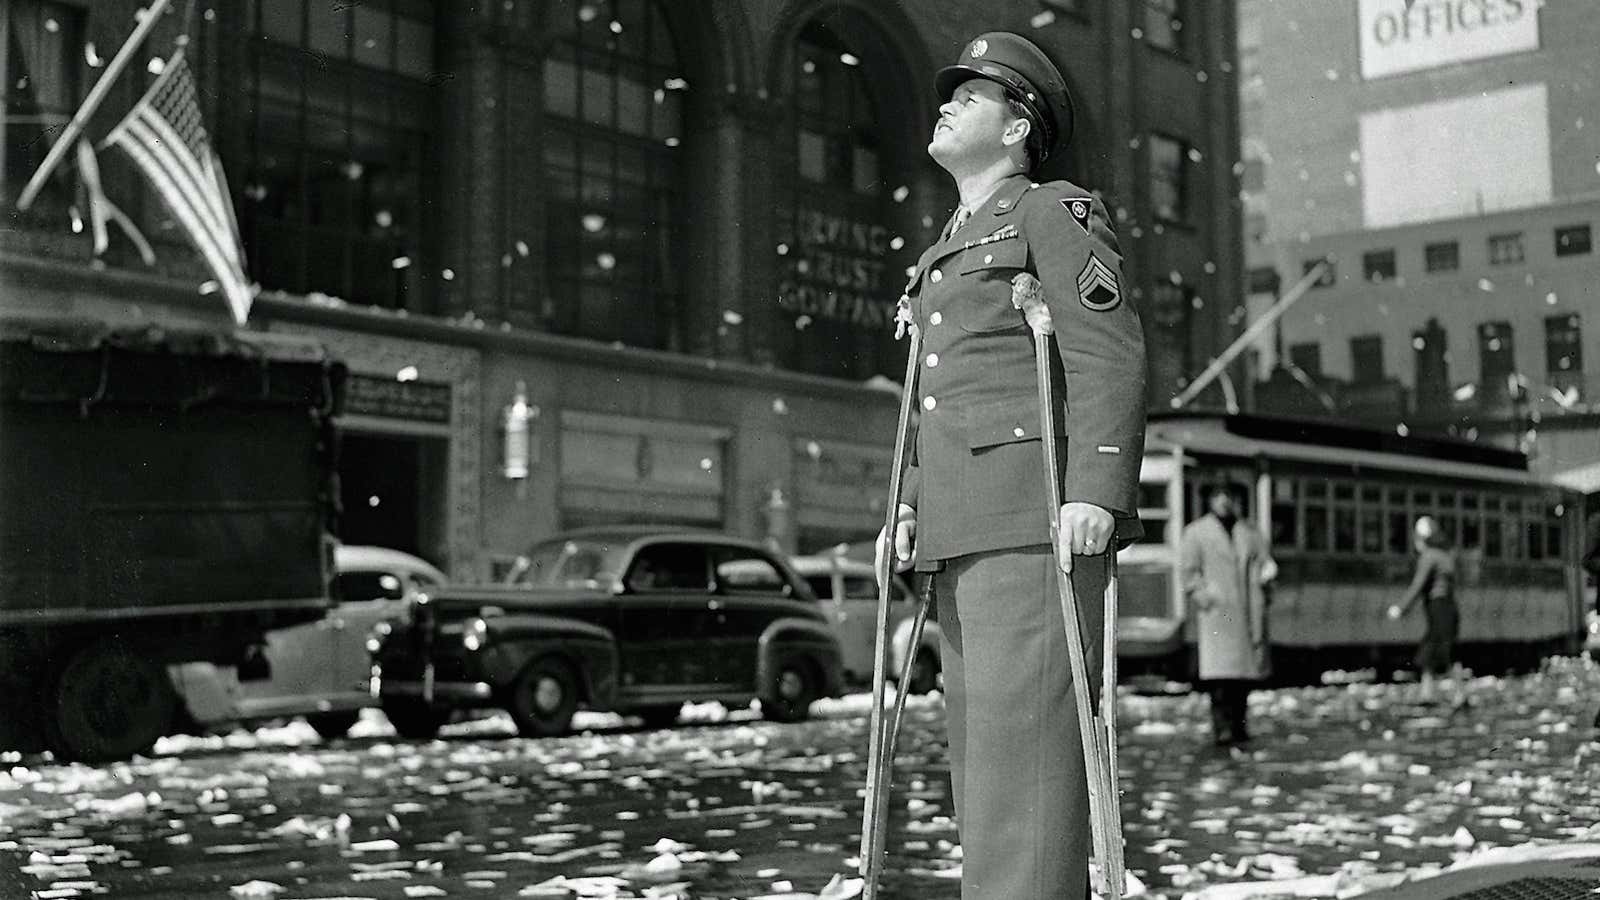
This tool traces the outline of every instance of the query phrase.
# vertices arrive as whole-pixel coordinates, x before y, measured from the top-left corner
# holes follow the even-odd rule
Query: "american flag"
[[[253,300],[253,291],[245,276],[238,228],[219,160],[211,149],[201,117],[194,81],[180,46],[164,66],[154,84],[100,145],[120,147],[152,182],[161,197],[203,255],[238,324],[244,324]]]

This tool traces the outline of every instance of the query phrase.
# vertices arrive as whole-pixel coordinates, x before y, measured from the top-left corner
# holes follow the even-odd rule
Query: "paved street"
[[[852,874],[864,763],[865,710],[860,696],[819,705],[814,722],[779,726],[715,708],[690,710],[692,722],[670,731],[639,730],[607,715],[583,718],[590,732],[563,740],[517,740],[505,718],[458,724],[431,745],[395,743],[380,715],[371,715],[348,741],[325,746],[301,723],[218,738],[163,740],[154,758],[96,769],[8,757],[0,775],[0,897],[60,898],[101,893],[120,898],[263,897],[687,897],[849,896],[848,883],[823,893],[832,876]],[[1258,693],[1253,708],[1257,746],[1233,755],[1209,747],[1201,697],[1124,697],[1122,759],[1129,866],[1152,896],[1180,898],[1223,883],[1329,874],[1345,889],[1430,873],[1486,848],[1577,837],[1600,820],[1600,752],[1591,723],[1600,700],[1600,669],[1565,659],[1540,675],[1475,681],[1470,710],[1451,716],[1446,706],[1420,706],[1414,685],[1348,685]],[[938,699],[918,699],[908,719],[892,825],[892,897],[956,898],[959,854],[949,812]]]

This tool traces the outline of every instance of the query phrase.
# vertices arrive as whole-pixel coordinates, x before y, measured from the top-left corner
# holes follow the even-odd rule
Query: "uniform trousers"
[[[1056,587],[1057,568],[1047,545],[953,557],[933,578],[941,629],[951,781],[963,854],[962,900],[1079,900],[1088,896],[1088,864],[1091,842],[1085,772],[1064,625]],[[1105,557],[1075,557],[1073,576],[1082,624],[1089,638],[1086,646],[1089,675],[1097,684],[1106,568]]]

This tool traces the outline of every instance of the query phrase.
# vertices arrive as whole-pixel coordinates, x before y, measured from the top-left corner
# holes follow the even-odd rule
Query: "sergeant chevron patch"
[[[1065,198],[1058,200],[1068,212],[1070,216],[1087,235],[1090,231],[1089,224],[1091,209],[1091,201],[1087,198]]]
[[[1112,310],[1120,304],[1121,298],[1120,287],[1116,273],[1092,252],[1084,267],[1077,277],[1077,285],[1080,302],[1088,309],[1099,312]]]

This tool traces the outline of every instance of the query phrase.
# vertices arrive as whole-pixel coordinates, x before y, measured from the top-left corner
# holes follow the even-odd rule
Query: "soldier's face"
[[[947,102],[940,106],[939,113],[928,147],[929,154],[947,170],[954,164],[985,163],[995,158],[1005,156],[1009,151],[1004,139],[1007,128],[1015,120],[1005,100],[1002,88],[991,80],[974,78],[959,85]]]

